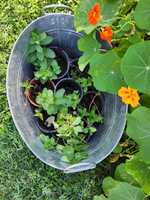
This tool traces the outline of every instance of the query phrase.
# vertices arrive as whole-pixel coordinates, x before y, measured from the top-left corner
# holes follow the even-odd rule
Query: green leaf
[[[100,49],[101,45],[96,39],[95,37],[94,39],[94,34],[92,33],[93,34],[83,36],[78,42],[78,47],[80,50],[81,51],[85,53],[80,57],[80,58],[78,63],[80,71],[83,71],[85,67],[89,64],[90,60],[96,55],[100,53]]]
[[[70,159],[66,156],[62,156],[61,159],[63,162],[70,163]]]
[[[119,57],[120,56],[122,58],[126,52],[127,50],[131,45],[132,44],[128,41],[130,40],[123,39],[125,40],[121,40],[117,48],[113,49],[116,51]]]
[[[40,70],[36,71],[34,74],[36,78],[36,79],[40,80],[42,84],[46,83],[47,81],[52,79],[53,77],[53,73],[49,70],[51,69],[40,68]]]
[[[55,58],[56,55],[55,55],[54,51],[49,48],[45,48],[45,55],[47,58],[51,58],[51,59]]]
[[[108,177],[104,179],[103,184],[103,189],[105,193],[108,197],[107,199],[110,200],[144,200],[145,198],[144,191],[143,193],[142,189],[131,185],[125,182],[121,182],[113,180],[111,177]]]
[[[143,29],[150,30],[150,1],[148,0],[139,0],[138,4],[137,5],[134,13],[134,17],[137,25],[140,29]]]
[[[35,54],[33,53],[31,54],[29,54],[28,57],[28,62],[32,64],[34,63],[34,60],[35,62],[37,58]]]
[[[127,134],[139,144],[140,149],[138,155],[139,156],[141,160],[145,161],[146,163],[150,163],[150,158],[149,154],[150,150],[150,109],[145,107],[141,107],[143,106],[140,107],[136,109],[130,114],[128,116],[127,130]]]
[[[44,32],[42,32],[39,34],[40,40],[40,41],[45,40],[47,36],[48,35]]]
[[[125,166],[126,170],[139,184],[143,189],[146,194],[150,195],[150,165],[147,164],[139,159],[138,156],[134,156],[133,159],[130,160],[126,162]]]
[[[42,53],[38,52],[37,51],[37,55],[36,53],[38,59],[41,61],[45,60],[44,59],[44,55],[42,51]]]
[[[57,111],[54,105],[54,95],[52,90],[48,90],[47,88],[44,88],[42,92],[42,93],[39,94],[36,98],[36,102],[40,105],[41,105],[44,110],[46,110],[49,115],[54,114],[57,112]]]
[[[50,36],[46,36],[46,38],[40,41],[41,46],[42,45],[46,45],[50,44],[53,40],[54,39]]]
[[[119,10],[119,6],[120,6],[122,1],[120,0],[108,0],[110,1],[104,0],[96,0],[98,1],[92,0],[81,0],[78,7],[77,7],[75,15],[75,25],[78,32],[80,31],[84,31],[88,34],[92,32],[97,27],[101,25],[110,25],[115,20],[115,16],[118,10]],[[89,23],[87,19],[88,12],[91,10],[95,3],[99,3],[101,8],[101,13],[102,17],[101,19],[95,26],[90,24]]]
[[[92,58],[91,54],[86,52],[86,53],[83,54],[79,59],[78,63],[80,71],[84,71],[85,68],[89,63]]]
[[[31,44],[36,43],[36,44],[40,44],[40,34],[39,36],[40,32],[39,31],[35,29],[35,31],[34,29],[31,33]]]
[[[116,19],[116,17],[121,6],[123,1],[121,0],[103,0],[104,5],[102,9],[102,15],[103,17],[101,22],[99,23],[102,25],[111,25]]]
[[[62,89],[57,90],[55,94],[55,97],[58,98],[63,98],[65,93],[65,91],[62,87]]]
[[[41,140],[43,144],[45,149],[47,150],[51,150],[55,149],[56,145],[55,139],[53,137],[49,138],[49,137],[42,134],[40,136],[40,140]]]
[[[66,157],[67,156],[68,159],[71,160],[74,158],[74,148],[71,146],[65,146],[63,149],[63,153]]]
[[[29,45],[28,52],[28,54],[30,54],[36,51],[36,45]]]
[[[114,148],[113,153],[121,153],[122,151],[122,147],[119,145],[117,145],[115,149]]]
[[[140,102],[142,106],[150,108],[150,95],[144,94],[142,94],[140,98]]]
[[[99,91],[104,91],[112,93],[117,93],[120,87],[124,85],[125,85],[122,74],[120,70],[120,65],[121,61],[118,55],[113,51],[109,51],[108,53],[102,54],[99,55],[94,57],[95,58],[91,60],[90,65],[90,70],[89,72],[93,79],[94,85]]]
[[[116,180],[126,182],[132,184],[137,185],[137,184],[134,178],[128,173],[127,172],[125,168],[125,164],[124,163],[120,163],[122,164],[118,165],[115,171],[115,176],[114,176]]]
[[[104,195],[99,195],[101,196],[94,196],[94,199],[92,200],[107,200],[106,196],[105,198]]]
[[[84,52],[88,52],[91,53],[89,52],[96,54],[94,53],[99,52],[100,46],[101,46],[99,42],[98,42],[94,36],[94,35],[92,32],[90,35],[86,35],[82,37],[80,37],[82,38],[78,40],[78,46],[79,50]]]
[[[136,31],[133,35],[129,35],[128,40],[131,44],[135,44],[141,42],[145,41],[144,40],[142,37],[143,32],[142,34],[142,32],[138,32],[136,29]]]
[[[81,117],[76,117],[73,123],[71,124],[75,126],[80,124],[81,122]]]
[[[40,45],[36,45],[36,48],[37,52],[41,53],[42,54],[43,53],[43,49]]]
[[[78,162],[86,158],[87,158],[88,154],[85,152],[79,152],[75,153],[75,162]]]
[[[121,68],[122,72],[124,76],[125,80],[129,86],[137,89],[141,92],[146,93],[150,93],[150,83],[149,85],[150,79],[150,41],[146,41],[144,42],[138,43],[134,45],[130,46],[123,58]]]

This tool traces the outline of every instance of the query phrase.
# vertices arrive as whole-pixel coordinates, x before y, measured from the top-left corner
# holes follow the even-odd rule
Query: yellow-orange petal
[[[129,92],[127,88],[125,87],[121,87],[118,92],[118,96],[123,97],[125,95],[129,94]]]
[[[128,87],[129,88],[123,87],[121,87],[118,92],[118,97],[119,95],[122,99],[122,102],[126,104],[131,105],[133,107],[137,107],[139,104],[140,97],[136,89]]]

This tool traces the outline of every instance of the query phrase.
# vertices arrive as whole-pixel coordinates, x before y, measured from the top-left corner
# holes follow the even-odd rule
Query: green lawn
[[[0,102],[0,200],[72,200],[92,200],[94,195],[101,193],[101,180],[105,167],[105,163],[101,164],[94,170],[71,175],[67,175],[44,164],[35,157],[28,149],[21,139],[13,123],[8,107],[6,96],[5,82],[6,78],[6,70],[11,49],[20,32],[34,19],[42,15],[42,11],[43,6],[52,3],[58,2],[54,0],[2,0],[0,3],[0,53]],[[68,4],[74,9],[77,2],[77,0],[67,0],[69,1],[62,0],[61,2]],[[107,162],[107,174],[111,174],[111,168]]]

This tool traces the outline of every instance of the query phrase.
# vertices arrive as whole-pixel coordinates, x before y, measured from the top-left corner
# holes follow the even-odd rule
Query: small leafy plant
[[[35,77],[39,80],[44,84],[45,83],[49,80],[56,79],[57,77],[60,73],[61,72],[60,67],[57,62],[56,60],[56,56],[55,52],[51,49],[47,47],[45,47],[45,45],[49,45],[53,40],[53,38],[49,36],[44,32],[42,33],[36,30],[33,30],[31,34],[31,37],[28,50],[28,61],[36,68]]]
[[[61,70],[60,72],[60,68],[57,62],[55,60],[51,62],[47,68],[43,67],[42,67],[37,71],[35,73],[35,77],[39,80],[40,80],[42,84],[43,84],[50,80],[57,79],[57,75],[60,74]]]
[[[63,112],[59,113],[58,112],[57,119],[54,123],[54,126],[57,132],[57,136],[62,139],[64,144],[63,145],[59,145],[55,148],[62,154],[62,161],[73,163],[79,162],[81,160],[87,157],[87,155],[86,150],[88,146],[86,143],[86,139],[89,135],[93,135],[96,131],[96,127],[95,129],[94,124],[98,122],[100,123],[102,118],[95,114],[95,108],[93,108],[90,112],[89,114],[80,115],[78,111],[79,116],[67,113]],[[85,123],[85,118],[84,120],[85,115],[86,117],[91,116],[93,116],[89,119],[90,123]],[[91,118],[94,116],[96,118]]]
[[[93,82],[91,77],[88,75],[85,77],[82,75],[81,74],[81,78],[78,72],[77,72],[75,68],[74,70],[72,69],[70,73],[71,74],[71,78],[72,76],[76,81],[77,82],[81,85],[83,89],[85,94],[86,94],[90,86],[91,88],[93,86]]]
[[[99,114],[97,114],[97,110],[95,106],[93,106],[91,110],[88,112],[89,111],[85,108],[81,106],[78,108],[79,115],[86,120],[86,124],[87,123],[89,127],[91,126],[95,123],[102,123],[103,119],[103,117]]]
[[[90,132],[91,136],[96,130],[96,129],[91,127],[95,122],[97,120],[93,120],[93,122],[90,127],[84,125],[84,121],[80,116],[75,116],[71,114],[65,114],[62,113],[58,114],[57,120],[54,125],[57,130],[58,134],[58,136],[63,138],[63,139],[75,137],[79,137],[80,134],[82,137],[81,133],[86,135]]]
[[[45,134],[40,134],[40,137],[39,137],[43,144],[45,149],[48,150],[54,150],[57,144],[55,141],[55,139],[53,137],[49,138],[50,137],[43,135]]]
[[[77,94],[73,94],[65,95],[65,90],[63,89],[59,89],[58,91],[54,92],[51,90],[46,89],[48,88],[44,88],[42,92],[42,93],[39,94],[36,99],[37,103],[50,115],[55,114],[58,112],[62,112],[66,110],[67,108],[72,107],[76,107],[79,102],[79,95]]]
[[[25,89],[24,94],[25,92],[26,97],[27,96],[31,88],[33,87],[31,83],[27,80],[23,82],[22,83],[21,87]]]

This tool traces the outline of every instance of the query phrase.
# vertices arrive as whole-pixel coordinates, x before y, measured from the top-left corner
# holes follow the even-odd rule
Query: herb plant
[[[85,77],[82,75],[80,77],[80,73],[75,70],[77,69],[72,69],[70,73],[71,77],[77,81],[75,82],[78,82],[82,87],[84,91],[85,94],[88,90],[88,88],[93,86],[93,82],[91,77],[89,75]]]
[[[45,45],[49,45],[53,40],[53,38],[49,36],[44,32],[42,32],[42,33],[36,30],[33,30],[31,34],[31,37],[28,50],[28,61],[34,66],[36,70],[35,75],[36,78],[41,81],[42,84],[46,83],[49,80],[56,79],[57,77],[60,73],[61,72],[60,67],[57,62],[55,52],[51,49],[47,47],[45,47]]]
[[[25,93],[24,91],[25,95],[28,95],[29,92],[32,87],[33,87],[27,79],[26,81],[22,82],[22,86],[21,84],[22,88],[26,89],[25,90]]]
[[[83,133],[84,132],[84,128],[83,123],[80,116],[77,117],[67,113],[63,114],[65,113],[59,113],[57,117],[57,120],[54,125],[58,133],[58,136],[64,139],[73,138],[71,137],[77,136],[81,133]]]
[[[88,126],[84,126],[84,122],[80,115],[78,116],[74,116],[71,114],[63,113],[59,113],[57,117],[57,120],[54,125],[58,133],[58,136],[64,139],[68,139],[74,137],[79,137],[81,135],[82,138],[81,132],[83,135],[84,133],[86,137],[89,132],[90,132],[91,136],[96,130],[97,129],[91,127],[93,124],[93,122],[89,128]]]
[[[76,163],[86,158],[87,158],[88,154],[86,152],[87,145],[78,143],[78,144],[71,145],[67,145],[59,147],[61,149],[60,154],[61,152],[62,156],[61,160],[68,163]]]
[[[36,78],[41,81],[42,84],[46,83],[48,80],[56,79],[58,74],[60,74],[61,70],[60,72],[60,68],[56,61],[52,61],[54,62],[51,62],[47,68],[43,67],[42,67],[37,71],[34,73]]]
[[[46,89],[48,88],[44,88],[42,92],[42,93],[39,94],[36,99],[37,103],[50,115],[55,114],[58,112],[62,112],[66,110],[70,107],[76,107],[79,102],[79,95],[77,94],[73,94],[65,95],[65,90],[63,89],[59,89],[58,91],[54,92],[51,90]]]
[[[77,78],[76,80],[80,85],[81,83],[82,88],[83,86],[84,92],[85,94],[87,92],[89,87],[92,86],[92,81],[91,77],[83,78],[84,77],[80,78]]]
[[[50,137],[43,135],[45,134],[40,134],[40,137],[39,137],[43,144],[45,149],[48,150],[54,150],[57,144],[55,141],[55,139],[53,137],[49,138]]]
[[[78,112],[81,117],[85,119],[87,124],[88,124],[89,127],[93,125],[95,123],[102,123],[103,119],[103,118],[100,114],[99,112],[97,115],[97,110],[95,106],[92,106],[92,109],[89,111],[85,108],[81,106],[78,108]]]
[[[87,157],[86,149],[87,149],[86,139],[88,135],[92,135],[96,132],[96,128],[94,127],[94,123],[100,123],[102,119],[101,115],[100,118],[95,112],[95,108],[93,107],[89,113],[84,109],[82,110],[81,107],[79,112],[78,110],[79,116],[67,113],[68,112],[61,112],[57,114],[57,118],[54,122],[54,126],[57,132],[58,137],[63,139],[64,144],[62,145],[57,144],[56,149],[61,153],[62,157],[62,161],[66,162],[75,163]],[[87,117],[88,120],[85,125],[85,123],[84,118]]]

